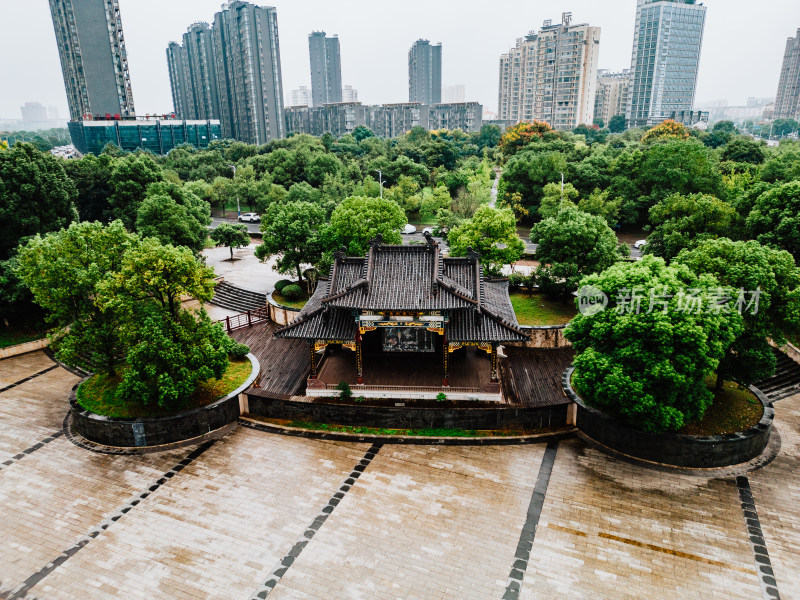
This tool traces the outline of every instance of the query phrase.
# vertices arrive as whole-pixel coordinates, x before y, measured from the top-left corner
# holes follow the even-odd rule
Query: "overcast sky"
[[[515,40],[549,19],[559,23],[562,11],[573,11],[573,23],[588,23],[602,28],[599,67],[615,70],[629,68],[636,0],[278,0],[256,4],[277,6],[285,101],[298,86],[310,84],[307,34],[317,29],[340,36],[343,84],[355,86],[363,103],[407,102],[407,51],[418,37],[443,43],[443,85],[465,84],[467,100],[477,100],[490,110],[497,110],[498,57],[515,44]],[[743,103],[748,96],[764,97],[775,96],[786,40],[800,28],[800,2],[796,0],[705,0],[708,9],[696,100],[700,102],[727,98],[731,104]],[[19,107],[28,100],[57,107],[63,119],[69,115],[48,0],[0,0],[0,118],[21,118]],[[172,106],[165,51],[168,42],[177,40],[193,21],[211,21],[222,0],[120,0],[122,19],[128,49],[135,106],[138,114],[171,112]]]

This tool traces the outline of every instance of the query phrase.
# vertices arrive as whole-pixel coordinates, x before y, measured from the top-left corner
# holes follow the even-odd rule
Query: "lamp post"
[[[382,192],[383,188],[382,183],[382,174],[381,170],[376,170],[376,171],[379,175],[380,195],[381,200],[383,197]]]
[[[563,204],[564,186],[564,174],[560,172],[561,178],[561,194],[559,210],[560,212],[563,208]]]
[[[237,218],[241,216],[239,197],[237,191]],[[236,166],[234,165],[229,165],[233,172],[233,176],[235,179],[236,173]],[[223,203],[223,214],[224,212],[224,201]]]

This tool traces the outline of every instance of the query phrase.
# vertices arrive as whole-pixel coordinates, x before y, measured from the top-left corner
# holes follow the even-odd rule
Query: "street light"
[[[241,216],[240,206],[238,192],[237,193],[237,218]],[[233,176],[235,179],[236,173],[236,166],[234,165],[229,165],[233,172]],[[224,213],[224,201],[223,203],[223,215]]]
[[[376,170],[376,171],[379,175],[380,192],[380,196],[381,200],[383,198],[382,193],[382,188],[383,190],[382,183],[382,174],[381,170]]]
[[[563,209],[564,183],[564,174],[560,172],[561,178],[561,195],[559,211]]]

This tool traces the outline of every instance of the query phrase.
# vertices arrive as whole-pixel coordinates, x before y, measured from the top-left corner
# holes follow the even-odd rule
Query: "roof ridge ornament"
[[[383,237],[381,233],[378,233],[373,239],[369,241],[369,243],[370,247],[378,249],[382,244],[383,242]]]

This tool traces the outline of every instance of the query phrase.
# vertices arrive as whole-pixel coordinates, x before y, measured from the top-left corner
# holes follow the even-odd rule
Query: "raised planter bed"
[[[617,419],[585,404],[571,386],[572,366],[563,373],[562,382],[565,393],[576,405],[576,426],[584,435],[601,446],[628,456],[648,461],[681,467],[696,468],[718,468],[745,463],[761,455],[768,444],[773,425],[774,411],[772,404],[757,388],[750,386],[750,391],[754,393],[763,405],[763,414],[758,424],[745,431],[722,435],[699,437],[670,433],[657,435],[634,429]]]
[[[271,320],[278,325],[281,326],[287,325],[295,319],[301,310],[301,309],[285,306],[275,301],[271,293],[267,295],[267,299],[269,310]]]
[[[144,447],[175,443],[204,436],[237,420],[240,414],[240,404],[239,395],[249,388],[258,375],[260,368],[259,361],[251,354],[246,355],[253,367],[251,374],[241,386],[229,394],[208,405],[164,417],[152,418],[126,419],[109,417],[86,410],[77,402],[77,389],[88,377],[82,380],[72,388],[69,399],[72,415],[72,424],[74,431],[90,441],[113,447]]]

